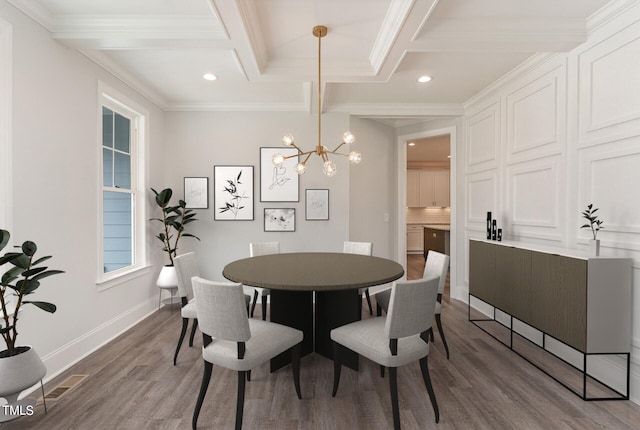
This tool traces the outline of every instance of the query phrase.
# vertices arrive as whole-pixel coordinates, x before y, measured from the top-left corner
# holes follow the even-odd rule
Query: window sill
[[[147,264],[146,265],[138,267],[133,268],[123,272],[117,274],[113,274],[104,276],[96,281],[96,285],[99,292],[115,287],[132,280],[145,275],[151,272],[153,265]]]

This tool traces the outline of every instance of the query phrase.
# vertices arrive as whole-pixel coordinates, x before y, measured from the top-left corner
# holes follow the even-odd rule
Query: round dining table
[[[330,333],[332,329],[360,319],[362,302],[357,289],[390,283],[404,276],[404,268],[395,261],[379,257],[358,254],[317,252],[271,254],[241,259],[225,265],[222,275],[229,280],[251,286],[271,289],[270,320],[302,330],[304,334],[302,354],[306,355],[314,351],[331,359],[333,354]],[[284,354],[271,360],[271,372],[289,363],[290,356]],[[356,370],[358,369],[358,355],[354,354],[344,358],[343,364]]]

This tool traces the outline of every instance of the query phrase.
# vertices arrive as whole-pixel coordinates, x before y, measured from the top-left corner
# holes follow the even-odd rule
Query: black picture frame
[[[186,208],[191,209],[209,209],[209,177],[184,177],[184,199],[186,203]]]
[[[305,194],[305,220],[312,221],[324,221],[329,220],[329,189],[306,189]]]
[[[214,168],[213,194],[214,204],[214,220],[219,221],[250,221],[254,220],[254,166],[250,165],[216,165]]]
[[[296,228],[295,223],[295,216],[296,208],[264,208],[264,232],[295,232]]]
[[[295,172],[295,167],[298,162],[298,152],[295,148],[281,147],[260,147],[260,202],[299,202],[299,175]],[[286,157],[292,157],[285,160],[281,166],[277,167],[272,163],[272,156],[278,153]]]

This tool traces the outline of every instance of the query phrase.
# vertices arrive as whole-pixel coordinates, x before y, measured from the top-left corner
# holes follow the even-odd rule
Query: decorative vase
[[[180,302],[180,298],[176,296],[178,289],[177,284],[178,286],[177,276],[175,268],[173,265],[164,265],[161,271],[155,284],[162,290],[166,290],[170,292],[171,297],[164,300],[163,303],[170,305],[176,304]],[[160,308],[160,296],[159,301],[158,307]]]
[[[0,358],[0,396],[6,400],[8,404],[0,406],[0,423],[14,419],[24,415],[29,415],[33,414],[33,408],[36,403],[36,399],[26,399],[18,400],[18,397],[22,391],[33,386],[46,375],[46,367],[34,349],[29,346],[21,346],[16,349],[24,351],[16,355]]]
[[[590,239],[589,242],[589,255],[592,257],[597,257],[599,256],[600,246],[600,240],[598,239]]]

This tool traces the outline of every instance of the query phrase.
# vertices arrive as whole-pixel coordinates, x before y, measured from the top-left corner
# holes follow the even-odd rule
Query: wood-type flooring
[[[429,356],[429,369],[440,409],[440,423],[436,424],[417,362],[398,370],[400,415],[403,429],[491,429],[640,429],[640,406],[628,401],[583,401],[469,322],[467,306],[462,302],[450,299],[446,290],[442,318],[451,356],[447,361],[437,331]],[[71,374],[90,374],[81,384],[54,402],[48,402],[48,415],[39,402],[33,415],[0,425],[0,430],[31,429],[61,430],[78,429],[189,429],[202,375],[201,338],[198,332],[194,346],[183,345],[176,367],[171,363],[181,324],[180,314],[164,307],[122,335],[70,368],[45,386],[47,392]],[[359,373],[343,367],[338,396],[331,398],[333,368],[330,360],[311,354],[301,360],[302,401],[295,396],[290,366],[271,374],[267,364],[253,370],[251,380],[247,385],[244,413],[244,429],[305,430],[371,430],[392,428],[391,408],[387,376],[381,379],[378,366],[362,358]],[[234,372],[214,366],[212,378],[199,420],[199,429],[230,429],[234,426],[237,378]],[[421,276],[423,262],[421,256],[409,256],[408,278]],[[363,318],[369,318],[366,302],[363,306]]]

